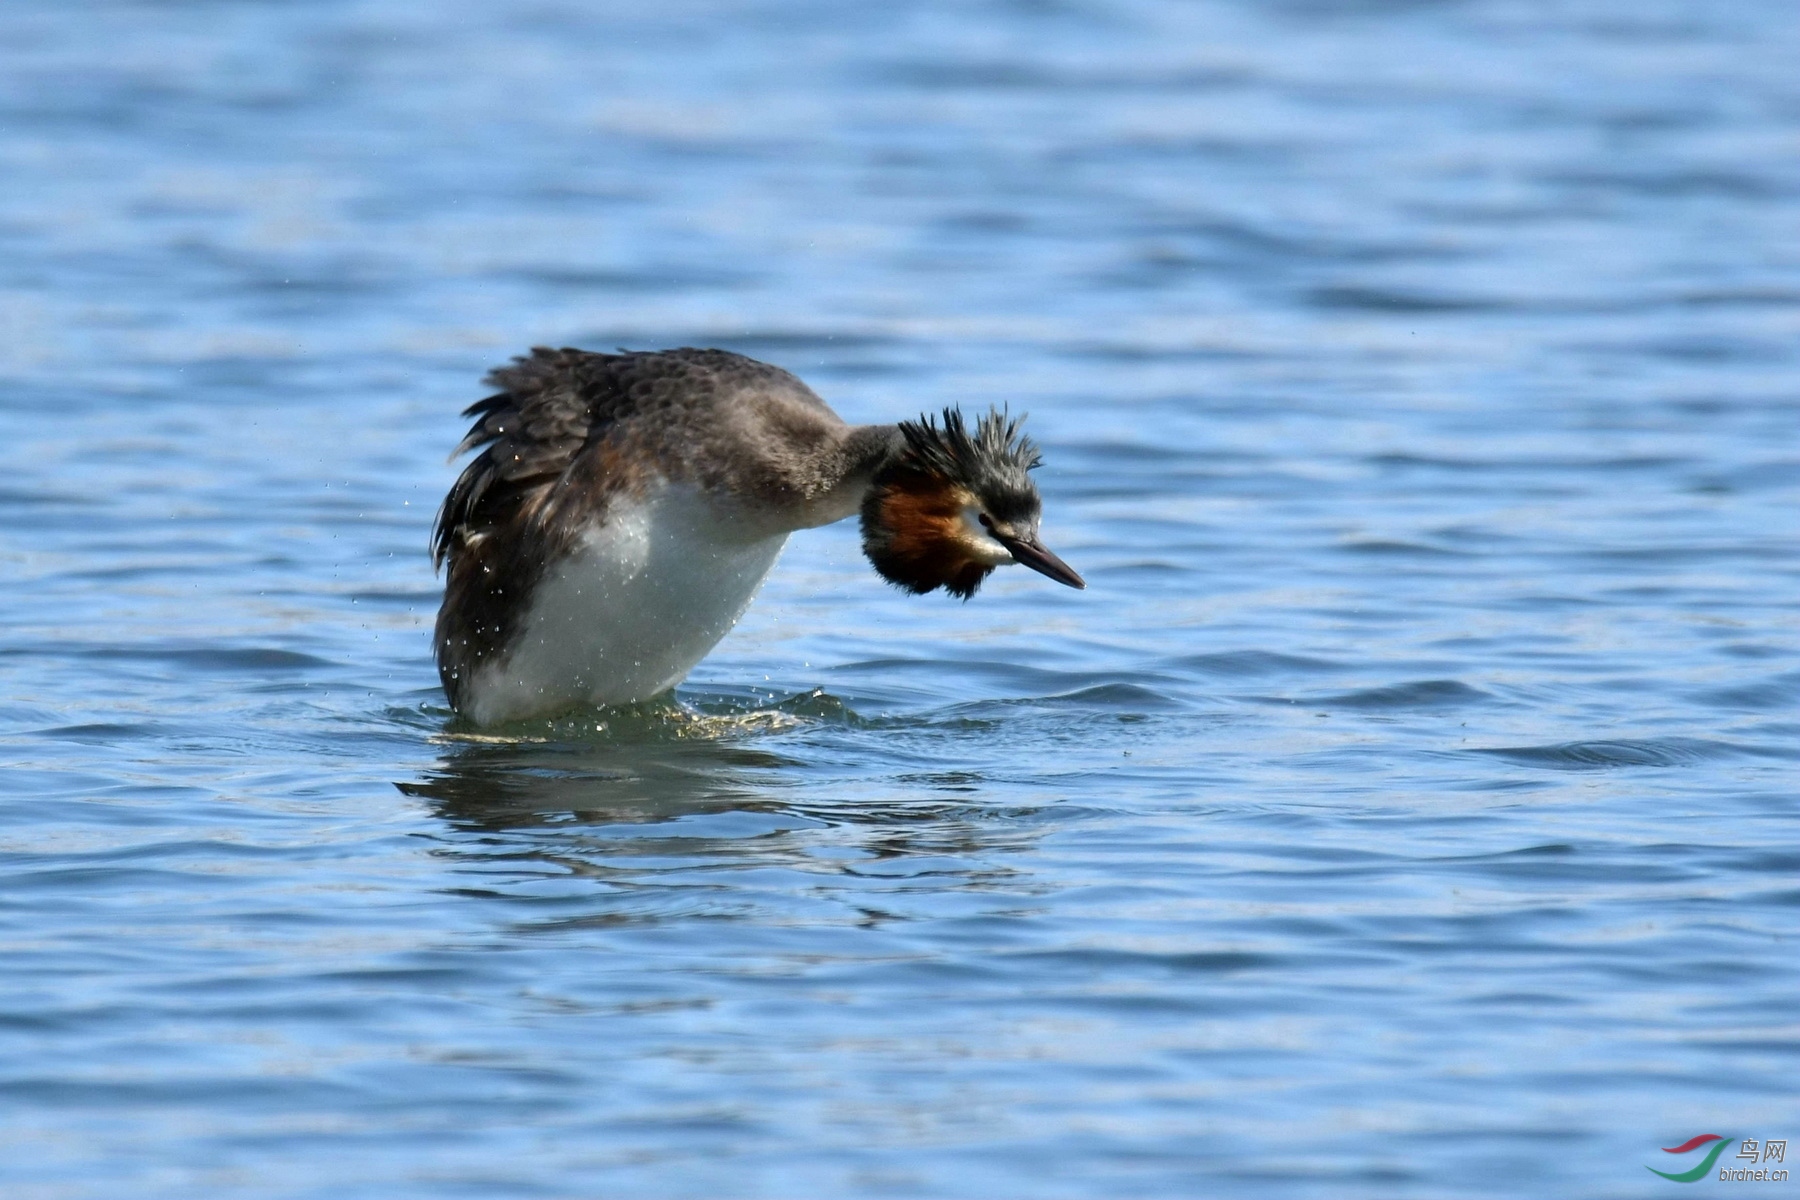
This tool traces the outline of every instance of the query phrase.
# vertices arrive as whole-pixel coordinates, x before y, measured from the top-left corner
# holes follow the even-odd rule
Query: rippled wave
[[[499,1196],[1396,1197],[1641,1195],[1646,1165],[1700,1131],[1787,1137],[1795,1075],[1797,593],[1800,21],[1782,5],[1106,2],[890,5],[274,4],[14,1],[0,14],[0,187],[1,670],[0,973],[0,1194],[29,1200]],[[1083,594],[1003,571],[968,605],[901,596],[867,571],[850,527],[800,534],[741,626],[668,703],[472,731],[448,713],[428,657],[436,588],[423,549],[464,408],[487,368],[529,345],[723,345],[791,367],[855,421],[1006,402],[1045,445],[1046,536],[1091,582]]]

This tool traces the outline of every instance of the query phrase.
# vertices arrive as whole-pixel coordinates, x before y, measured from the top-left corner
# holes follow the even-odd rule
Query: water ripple
[[[1799,688],[1794,228],[1800,227],[1800,21],[1784,5],[1012,2],[988,5],[170,4],[0,5],[0,433],[4,434],[0,851],[1,1194],[33,1200],[501,1196],[1284,1197],[1353,1200],[1640,1195],[1646,1166],[1699,1129],[1779,1140],[1794,1090],[1800,915],[1793,833]],[[953,404],[1030,411],[1047,539],[1090,578],[1082,594],[1004,569],[970,602],[900,595],[867,571],[854,522],[799,534],[740,625],[670,701],[475,730],[448,712],[428,654],[439,585],[422,554],[464,408],[493,364],[533,344],[725,346],[790,367],[853,421],[888,421]]]

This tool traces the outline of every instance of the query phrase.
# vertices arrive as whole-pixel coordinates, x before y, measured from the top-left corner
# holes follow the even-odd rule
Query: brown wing
[[[618,455],[605,452],[608,433],[633,410],[631,371],[618,369],[633,356],[538,348],[489,375],[487,383],[503,390],[469,407],[463,415],[477,419],[454,453],[484,448],[462,471],[437,514],[431,547],[434,566],[447,566],[446,593],[436,626],[435,649],[442,681],[454,707],[460,707],[468,676],[482,661],[504,650],[523,615],[523,601],[548,566],[568,550],[580,523],[556,518],[579,506],[590,520],[602,511],[607,496],[632,482]]]
[[[656,460],[661,470],[695,478],[708,487],[777,500],[833,483],[808,476],[817,466],[805,452],[841,438],[846,427],[819,398],[788,372],[726,351],[691,349],[610,355],[576,350],[539,348],[490,374],[488,382],[502,391],[468,408],[463,415],[478,418],[454,454],[485,446],[456,481],[438,514],[432,542],[433,564],[454,563],[458,546],[518,525],[522,517],[545,521],[561,490],[577,482],[604,488],[606,479],[591,478],[592,459],[609,444],[622,449],[624,425],[633,449]],[[587,503],[599,499],[590,492],[579,497]]]
[[[605,365],[621,356],[598,355],[576,350],[539,348],[488,375],[488,384],[505,389],[467,408],[462,416],[478,418],[451,457],[485,445],[486,449],[466,466],[439,510],[431,540],[434,567],[454,558],[459,542],[477,540],[514,521],[563,476],[585,447],[617,418],[622,396],[604,386]],[[583,383],[602,383],[597,389]]]

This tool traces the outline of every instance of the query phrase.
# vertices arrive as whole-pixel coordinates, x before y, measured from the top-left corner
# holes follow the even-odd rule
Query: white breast
[[[520,632],[500,661],[479,670],[471,681],[467,715],[482,725],[588,703],[606,705],[646,700],[673,688],[736,623],[779,555],[787,534],[765,522],[723,514],[690,488],[668,484],[639,501],[614,501],[603,523],[584,533],[572,554],[553,567],[534,592]]]

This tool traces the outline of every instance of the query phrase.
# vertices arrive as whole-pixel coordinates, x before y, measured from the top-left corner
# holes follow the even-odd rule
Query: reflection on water
[[[767,748],[766,735],[797,727],[803,719],[779,708],[707,713],[684,704],[669,702],[625,709],[599,710],[526,723],[501,732],[451,731],[438,738],[448,749],[436,767],[415,781],[396,784],[404,794],[432,799],[447,819],[470,828],[503,829],[565,821],[607,824],[657,822],[705,812],[774,810],[780,768],[799,765]]]
[[[438,838],[439,852],[484,882],[452,889],[458,894],[497,899],[524,878],[577,878],[609,885],[572,911],[527,923],[536,930],[692,917],[710,901],[720,918],[753,922],[774,914],[746,904],[741,874],[770,870],[799,874],[814,902],[833,905],[860,927],[905,918],[903,910],[879,901],[880,892],[925,883],[935,895],[1012,889],[1019,871],[991,857],[1026,851],[1036,835],[1018,824],[1031,810],[1008,812],[978,802],[986,779],[974,770],[903,774],[893,781],[915,792],[877,801],[834,798],[830,787],[807,786],[817,765],[807,753],[780,754],[783,739],[837,727],[902,726],[906,721],[868,722],[821,688],[770,703],[716,695],[523,722],[499,731],[444,733],[445,754],[417,780],[396,784],[403,794],[428,800],[455,836]]]

